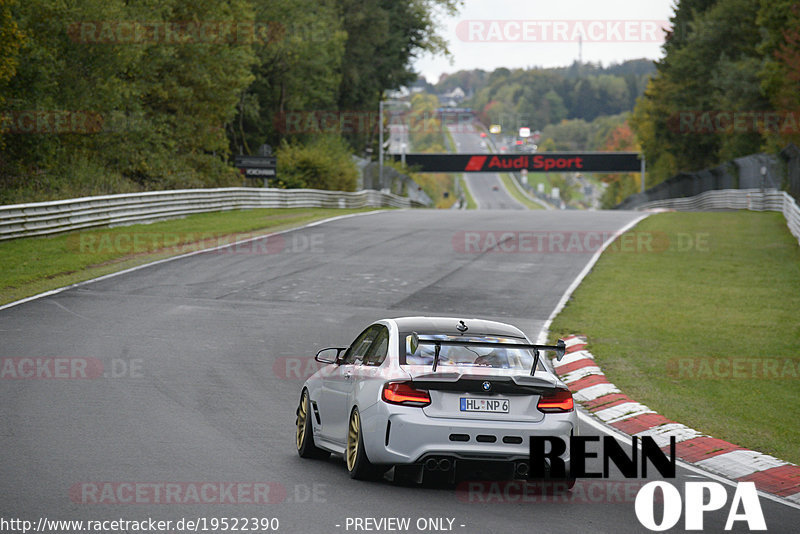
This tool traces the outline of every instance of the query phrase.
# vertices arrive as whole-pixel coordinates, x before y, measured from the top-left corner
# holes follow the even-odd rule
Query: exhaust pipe
[[[448,471],[451,469],[452,465],[450,460],[446,458],[444,458],[439,460],[438,464],[438,468],[443,471]]]
[[[517,476],[522,477],[527,477],[529,471],[529,467],[527,463],[523,462],[521,462],[516,465],[515,472]]]
[[[425,469],[429,471],[433,471],[438,469],[439,464],[435,458],[429,458],[425,461],[424,465]]]

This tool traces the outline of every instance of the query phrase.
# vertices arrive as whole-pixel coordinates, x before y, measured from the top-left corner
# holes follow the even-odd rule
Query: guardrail
[[[800,245],[800,210],[794,198],[785,192],[774,189],[726,189],[708,191],[692,197],[657,200],[645,203],[636,207],[637,210],[656,209],[671,209],[685,211],[725,210],[779,211],[783,213],[790,231],[797,239]]]
[[[146,192],[142,193],[101,196],[35,203],[0,206],[0,240],[57,233],[90,227],[123,225],[169,219],[195,213],[241,209],[264,208],[313,207],[343,208],[380,207],[423,207],[421,203],[391,194],[370,190],[355,192],[345,192],[304,189],[240,188],[218,188]]]

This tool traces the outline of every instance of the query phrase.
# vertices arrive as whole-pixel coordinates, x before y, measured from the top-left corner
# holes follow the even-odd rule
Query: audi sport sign
[[[524,169],[531,172],[637,172],[642,168],[638,153],[624,152],[548,153],[527,155],[508,154],[407,154],[405,158],[407,165],[418,172],[517,172]],[[394,155],[396,160],[400,160],[400,155]]]

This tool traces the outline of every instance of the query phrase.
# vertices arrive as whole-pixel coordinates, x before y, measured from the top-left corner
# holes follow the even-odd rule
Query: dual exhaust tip
[[[446,458],[437,459],[435,458],[429,458],[424,462],[424,466],[427,471],[450,471],[453,467],[453,462]]]

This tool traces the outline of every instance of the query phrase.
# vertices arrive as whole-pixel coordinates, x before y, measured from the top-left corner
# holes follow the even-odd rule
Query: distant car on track
[[[493,191],[499,191],[499,186],[497,185],[493,185],[492,188]]]
[[[304,382],[296,412],[296,448],[302,458],[326,458],[332,453],[343,454],[350,476],[357,479],[377,479],[394,466],[396,478],[421,482],[429,477],[454,482],[460,473],[477,472],[501,478],[526,478],[528,470],[530,436],[559,436],[567,442],[571,435],[578,435],[578,421],[570,391],[542,361],[540,351],[554,350],[559,358],[565,353],[563,340],[554,346],[532,344],[520,329],[507,324],[485,320],[430,317],[406,317],[377,321],[365,329],[349,347],[333,347],[319,350],[315,360],[327,364]],[[561,456],[569,467],[569,449]]]

